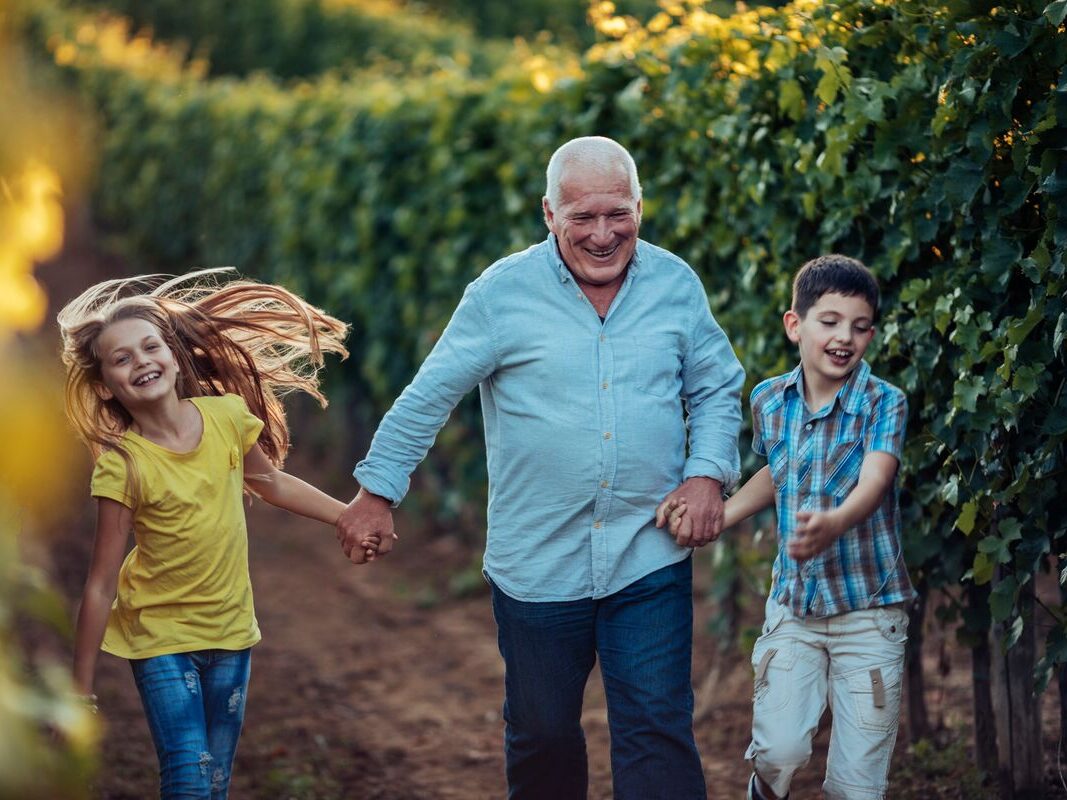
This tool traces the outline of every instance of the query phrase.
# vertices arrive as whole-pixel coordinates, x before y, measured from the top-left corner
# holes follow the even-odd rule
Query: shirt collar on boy
[[[856,415],[862,412],[866,399],[867,388],[871,372],[870,368],[866,361],[861,360],[844,385],[840,388],[835,396],[835,400],[824,408],[815,410],[810,416],[815,417],[825,416],[831,412],[835,403],[839,403],[845,412]],[[802,365],[797,365],[783,384],[783,399],[786,392],[793,390],[802,398],[804,394]]]

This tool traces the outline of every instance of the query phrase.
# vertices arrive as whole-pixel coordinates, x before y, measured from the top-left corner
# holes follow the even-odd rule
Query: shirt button
[[[609,385],[606,381],[602,383],[602,389],[608,389]]]
[[[609,484],[608,481],[604,480],[600,483],[601,488],[608,488]]]
[[[805,425],[806,430],[812,430],[814,426],[813,423],[810,422]]]
[[[603,334],[602,333],[599,337],[599,339],[601,342],[605,342],[606,340],[606,336]]]
[[[606,431],[603,435],[603,439],[607,440],[611,439],[611,433]]]
[[[597,520],[599,521],[594,522],[593,528],[597,529],[601,528],[601,521]]]

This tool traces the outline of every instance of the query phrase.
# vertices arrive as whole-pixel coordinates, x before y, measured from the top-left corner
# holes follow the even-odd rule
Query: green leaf
[[[1021,399],[1027,399],[1037,392],[1038,388],[1038,384],[1037,377],[1044,372],[1044,369],[1032,367],[1019,367],[1014,374],[1012,381],[1012,388],[1021,393]]]
[[[956,506],[958,502],[959,484],[959,474],[953,474],[942,487],[939,493],[942,499],[951,506]]]
[[[1012,345],[1017,345],[1023,342],[1034,328],[1042,321],[1044,314],[1044,302],[1041,301],[1027,313],[1026,317],[1019,321],[1013,323],[1009,328],[1007,332],[1007,339]]]
[[[984,176],[984,170],[982,166],[973,162],[960,161],[954,164],[945,175],[945,195],[953,205],[962,205],[970,202],[982,184]]]
[[[1053,347],[1054,351],[1059,351],[1063,344],[1064,339],[1067,334],[1067,312],[1060,314],[1055,330],[1053,340]]]
[[[832,104],[841,86],[841,81],[835,68],[829,68],[824,72],[817,85],[816,90],[816,96],[824,103],[828,105]]]
[[[971,571],[971,576],[976,585],[983,585],[989,583],[993,576],[995,564],[985,553],[976,553]]]
[[[1023,618],[1020,616],[1014,619],[1003,637],[1002,646],[1005,651],[1014,646],[1022,634],[1024,626]]]
[[[998,526],[998,530],[1002,535],[1004,541],[1009,542],[1015,541],[1022,538],[1022,527],[1020,521],[1014,517],[1007,517],[999,521]]]
[[[954,388],[954,401],[959,408],[972,413],[977,410],[977,399],[987,393],[987,386],[984,380],[978,376],[971,376],[957,381]]]
[[[1052,25],[1057,27],[1061,25],[1067,17],[1067,0],[1056,0],[1046,6],[1043,12],[1044,16],[1050,21]]]
[[[795,121],[801,120],[806,112],[806,100],[799,82],[794,79],[787,79],[779,85],[778,107],[779,111],[787,115]]]
[[[1014,576],[1008,576],[995,586],[990,596],[989,604],[993,620],[999,622],[1006,620],[1010,615],[1013,609],[1018,588],[1018,582]]]
[[[966,535],[970,535],[973,532],[978,511],[978,505],[977,501],[972,499],[964,503],[961,511],[954,525]]]

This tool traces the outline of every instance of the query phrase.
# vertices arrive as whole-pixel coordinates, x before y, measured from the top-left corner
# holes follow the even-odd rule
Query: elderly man
[[[510,798],[565,800],[587,797],[587,756],[580,720],[584,686],[598,656],[607,700],[615,800],[689,800],[707,796],[692,729],[692,547],[716,539],[722,524],[722,487],[737,481],[742,369],[710,311],[700,280],[681,258],[637,238],[643,207],[634,160],[620,144],[602,137],[583,137],[563,144],[550,159],[543,208],[548,240],[496,262],[469,285],[441,339],[379,426],[367,456],[354,470],[362,488],[338,522],[338,535],[349,558],[363,559],[360,544],[369,534],[381,535],[380,553],[392,547],[392,508],[405,496],[411,474],[462,395],[479,385],[485,428],[489,477],[488,533],[484,561],[505,667],[506,764]],[[672,498],[684,498],[694,523],[692,537],[676,543],[655,521],[657,503]]]

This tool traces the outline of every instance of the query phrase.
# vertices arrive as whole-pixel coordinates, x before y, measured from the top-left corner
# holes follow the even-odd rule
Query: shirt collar
[[[839,402],[842,408],[849,414],[858,415],[862,410],[870,375],[870,368],[865,360],[861,360],[844,385],[839,389],[834,402]],[[783,386],[783,394],[791,388],[803,398],[803,373],[802,366],[798,364],[790,373]]]
[[[573,276],[561,257],[557,238],[554,233],[549,232],[547,240],[549,247],[549,258],[558,271],[561,283],[566,283],[573,280]],[[644,241],[638,240],[635,250],[628,267],[627,273],[632,274],[639,271],[642,260],[642,252],[644,248]]]

